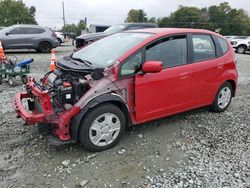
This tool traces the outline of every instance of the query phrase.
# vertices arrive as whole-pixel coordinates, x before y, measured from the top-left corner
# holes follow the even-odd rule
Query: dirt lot
[[[110,150],[97,153],[90,153],[86,151],[78,144],[57,147],[48,145],[45,138],[38,134],[37,127],[27,127],[22,125],[22,120],[16,118],[11,105],[12,97],[19,91],[24,89],[19,81],[19,86],[12,88],[5,82],[0,88],[0,188],[15,187],[49,187],[70,188],[78,187],[86,183],[86,187],[203,187],[245,187],[250,187],[250,54],[245,55],[238,55],[238,69],[240,74],[238,92],[229,109],[224,113],[218,114],[209,112],[207,108],[197,110],[167,118],[129,129],[119,144]],[[17,56],[19,60],[34,58],[35,62],[31,66],[32,75],[39,78],[48,70],[51,55],[27,52],[15,52],[9,53]],[[57,58],[71,53],[74,47],[65,45],[57,49]]]

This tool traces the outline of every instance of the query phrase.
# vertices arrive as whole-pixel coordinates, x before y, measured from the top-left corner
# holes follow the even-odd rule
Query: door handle
[[[224,63],[220,63],[217,65],[217,69],[222,69],[224,67]]]
[[[181,73],[179,76],[181,80],[186,79],[190,76],[187,76],[190,74],[187,72],[183,72],[185,73]]]

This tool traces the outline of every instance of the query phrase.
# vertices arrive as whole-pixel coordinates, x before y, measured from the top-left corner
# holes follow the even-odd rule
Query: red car
[[[212,111],[223,112],[229,105],[236,92],[238,74],[236,68],[236,60],[234,52],[227,39],[213,32],[205,30],[168,28],[150,29],[122,32],[100,40],[63,59],[58,60],[56,71],[47,73],[40,82],[36,82],[34,78],[29,78],[27,86],[27,92],[17,94],[14,100],[15,112],[25,120],[26,124],[34,124],[38,123],[41,128],[47,128],[47,132],[54,136],[49,139],[55,144],[72,142],[80,142],[87,150],[100,151],[112,147],[119,141],[127,126],[139,124],[200,107],[210,106]],[[21,101],[28,98],[29,110],[24,108]]]

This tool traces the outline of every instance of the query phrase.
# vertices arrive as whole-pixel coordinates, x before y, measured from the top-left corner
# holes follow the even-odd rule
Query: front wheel
[[[88,112],[81,123],[81,126],[79,132],[79,140],[82,145],[88,150],[93,151],[101,151],[112,147],[119,142],[120,138],[121,138],[125,131],[125,117],[123,113],[117,106],[110,104],[105,104],[98,106]]]
[[[211,106],[211,110],[215,112],[222,112],[226,110],[230,104],[230,103],[232,99],[233,94],[233,90],[232,86],[229,82],[225,82],[220,88],[217,93],[216,96],[216,97],[212,105]]]
[[[26,75],[22,75],[21,78],[21,80],[23,84],[27,84],[28,80],[28,76]]]
[[[15,77],[10,76],[8,80],[9,85],[13,87],[14,85],[15,87],[16,81]]]

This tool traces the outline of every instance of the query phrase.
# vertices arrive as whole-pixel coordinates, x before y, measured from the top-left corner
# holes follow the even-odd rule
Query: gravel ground
[[[9,86],[6,82],[0,86],[0,188],[15,187],[57,187],[61,188],[82,187],[178,187],[212,187],[228,187],[245,188],[250,187],[250,118],[249,114],[250,110],[250,54],[245,55],[238,55],[238,68],[240,76],[237,96],[227,111],[219,114],[209,112],[207,108],[192,111],[131,128],[127,132],[120,143],[112,149],[98,153],[90,153],[86,151],[78,144],[57,147],[48,145],[46,139],[39,135],[36,127],[22,126],[22,120],[16,118],[11,105],[12,97],[19,91],[24,89],[20,81],[14,88]],[[39,78],[48,70],[50,59],[50,54],[40,54],[30,51],[10,52],[8,54],[17,56],[19,60],[34,58],[35,62],[31,66],[32,75]],[[73,46],[64,45],[58,48],[57,58],[72,53]]]

